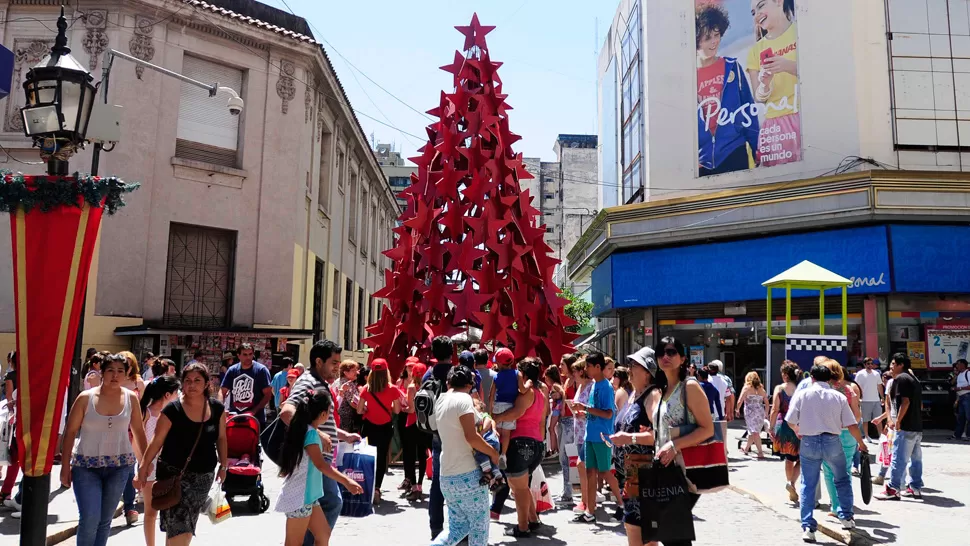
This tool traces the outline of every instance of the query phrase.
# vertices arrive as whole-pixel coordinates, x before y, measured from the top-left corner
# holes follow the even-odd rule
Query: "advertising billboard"
[[[698,175],[704,176],[791,163],[801,160],[802,150],[800,120],[795,0],[695,0],[695,24],[698,146]]]

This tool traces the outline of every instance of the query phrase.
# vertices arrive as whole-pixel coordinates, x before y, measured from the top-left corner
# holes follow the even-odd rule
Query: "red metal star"
[[[463,177],[463,173],[455,170],[451,163],[447,161],[443,163],[441,171],[436,171],[432,174],[439,177],[435,184],[435,188],[439,197],[444,197],[451,201],[456,202],[460,201],[460,196],[458,190],[458,186]]]
[[[483,343],[492,342],[496,344],[508,345],[509,341],[507,330],[512,323],[511,319],[500,313],[499,308],[493,304],[492,309],[487,312],[483,311],[475,312],[475,316],[482,326],[482,332],[481,339]]]
[[[473,287],[473,283],[466,280],[463,289],[457,292],[448,292],[444,296],[453,303],[454,323],[459,323],[464,320],[478,324],[478,322],[473,313],[481,311],[484,305],[493,298],[491,295],[476,293]]]
[[[443,243],[450,256],[449,270],[458,270],[466,273],[473,270],[476,261],[487,255],[487,251],[476,247],[472,238],[465,238],[461,243],[449,242]]]
[[[416,211],[414,217],[404,222],[404,226],[412,229],[414,234],[425,237],[429,236],[434,220],[443,209],[434,209],[419,199],[416,204]]]
[[[458,87],[460,83],[460,75],[465,64],[466,59],[462,53],[458,51],[455,51],[454,56],[453,63],[449,65],[444,65],[438,68],[442,70],[453,74],[453,87]]]
[[[463,49],[467,51],[475,46],[487,51],[485,36],[490,32],[495,29],[495,26],[489,26],[481,25],[478,18],[477,13],[474,13],[470,24],[466,26],[456,26],[455,28],[465,36]]]

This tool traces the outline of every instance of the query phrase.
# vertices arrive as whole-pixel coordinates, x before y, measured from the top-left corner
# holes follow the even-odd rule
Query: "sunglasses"
[[[680,354],[677,349],[672,347],[669,347],[664,350],[664,355],[668,357],[672,358],[679,355]]]

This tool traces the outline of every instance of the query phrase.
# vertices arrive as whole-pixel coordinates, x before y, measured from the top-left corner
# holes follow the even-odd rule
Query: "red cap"
[[[406,358],[405,363],[408,364],[412,364],[420,362],[419,358],[415,356],[410,356]]]
[[[298,378],[301,374],[300,370],[295,368],[291,369],[287,372],[287,377],[290,378]]]
[[[372,371],[384,371],[388,370],[388,365],[385,359],[377,358],[372,361],[370,366]]]
[[[501,365],[506,365],[511,364],[514,360],[514,356],[511,350],[507,348],[502,348],[495,352],[494,359],[494,363]]]

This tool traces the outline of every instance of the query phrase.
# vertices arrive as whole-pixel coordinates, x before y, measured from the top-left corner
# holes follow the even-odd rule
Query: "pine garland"
[[[111,215],[125,205],[123,194],[133,191],[139,187],[138,183],[127,183],[117,177],[97,177],[75,173],[73,177],[65,177],[44,175],[30,176],[0,169],[0,212],[12,212],[22,208],[26,213],[37,207],[43,212],[48,212],[59,206],[79,206],[81,198],[93,207],[103,207],[107,214]]]

